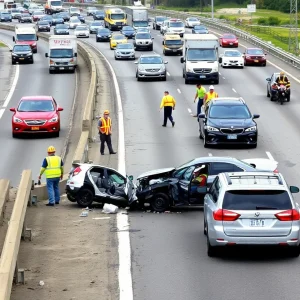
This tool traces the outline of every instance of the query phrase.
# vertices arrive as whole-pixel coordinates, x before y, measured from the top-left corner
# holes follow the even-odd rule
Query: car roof
[[[20,101],[23,100],[40,100],[38,101],[43,100],[53,100],[53,97],[51,96],[44,96],[40,95],[42,96],[26,96],[22,97]]]
[[[141,53],[140,58],[143,57],[160,57],[161,59],[161,55],[154,53],[152,54],[142,54]]]
[[[255,169],[255,168],[245,162],[239,160],[233,157],[229,157],[223,156],[225,157],[219,156],[209,156],[205,157],[201,157],[195,158],[189,162],[189,165],[195,165],[193,164],[203,163],[208,161],[213,162],[227,162],[238,163],[246,166],[250,168],[248,169]]]
[[[245,105],[245,101],[241,98],[231,97],[219,97],[221,98],[216,98],[211,100],[211,104],[216,105],[222,105],[226,104],[231,105]]]

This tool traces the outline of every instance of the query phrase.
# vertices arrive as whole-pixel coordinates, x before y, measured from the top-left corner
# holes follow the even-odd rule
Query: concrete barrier
[[[5,179],[0,179],[0,225],[4,224],[3,223],[3,221],[4,215],[6,202],[7,202],[9,198],[10,184],[9,180]]]
[[[18,254],[19,252],[19,248],[22,235],[24,232],[24,226],[25,217],[27,206],[31,201],[32,178],[32,174],[31,170],[23,170],[21,180],[18,189],[15,202],[10,220],[1,255],[0,262],[0,300],[9,300],[11,295],[11,291],[14,274],[18,277],[18,272],[16,272]]]

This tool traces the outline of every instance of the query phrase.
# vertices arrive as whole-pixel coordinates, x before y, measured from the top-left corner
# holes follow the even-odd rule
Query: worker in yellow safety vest
[[[161,102],[160,109],[164,108],[164,116],[163,127],[166,127],[168,118],[172,124],[172,127],[176,126],[172,116],[172,110],[175,110],[176,102],[176,101],[173,96],[170,95],[168,91],[165,91],[164,93],[164,97],[163,97]]]
[[[209,88],[209,92],[207,92],[204,98],[204,107],[205,111],[207,110],[209,102],[213,99],[216,98],[218,98],[218,93],[215,92],[214,87],[212,84]]]
[[[103,115],[104,116],[100,118],[98,122],[98,127],[100,138],[101,143],[100,146],[100,151],[101,155],[104,155],[105,144],[106,142],[109,150],[110,155],[111,154],[115,154],[118,153],[114,151],[112,147],[111,138],[111,132],[112,134],[111,126],[112,124],[110,116],[109,118],[109,114],[110,114],[108,110],[105,110]]]
[[[60,199],[59,182],[63,177],[63,172],[64,170],[63,165],[64,165],[62,160],[60,156],[55,155],[56,150],[53,146],[49,146],[47,152],[48,152],[48,156],[44,159],[42,165],[38,179],[41,180],[41,176],[45,173],[46,178],[46,182],[49,199],[47,206],[54,206],[54,203],[59,205]]]

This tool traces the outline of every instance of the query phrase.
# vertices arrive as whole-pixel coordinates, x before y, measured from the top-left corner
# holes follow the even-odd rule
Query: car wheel
[[[204,226],[203,231],[204,235],[207,235],[207,224],[205,220],[205,217],[204,219]]]
[[[215,80],[214,81],[215,84],[219,84],[219,79]]]
[[[287,98],[287,102],[290,102],[290,95],[288,95]]]
[[[162,81],[167,81],[167,76],[165,75],[162,79]]]
[[[117,60],[119,59],[115,56],[114,55],[115,60]]]
[[[209,237],[207,234],[207,255],[210,257],[216,257],[218,253],[218,251],[217,247],[215,247],[211,246],[209,241]]]
[[[169,207],[169,200],[168,196],[162,193],[157,193],[159,194],[154,195],[154,197],[150,205],[152,209],[153,210],[157,212],[162,212],[166,211]]]
[[[293,247],[289,249],[288,250],[288,256],[294,258],[295,258],[299,257],[300,253],[299,247]]]
[[[18,134],[13,133],[12,132],[12,137],[15,138],[19,137],[16,135]]]
[[[253,144],[249,147],[253,149],[257,148],[257,142],[256,144]]]
[[[89,207],[92,203],[94,198],[94,194],[93,193],[89,188],[84,188],[80,189],[75,198],[76,198],[76,202],[77,202],[79,206],[84,208]]]
[[[54,133],[54,137],[59,137],[60,135],[60,131],[58,131]]]
[[[184,75],[185,79],[185,84],[189,84],[189,81]]]
[[[12,65],[15,65],[16,63],[16,62],[12,60]]]
[[[270,97],[270,93],[268,87],[267,90],[267,97]]]
[[[206,141],[205,133],[203,137],[204,148],[208,148],[209,146]]]

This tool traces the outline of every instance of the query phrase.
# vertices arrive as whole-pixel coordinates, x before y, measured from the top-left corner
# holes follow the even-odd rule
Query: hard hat
[[[105,110],[104,113],[105,114],[109,114],[110,113],[109,110]]]
[[[214,86],[212,84],[209,88],[211,91],[211,89],[214,90]]]
[[[49,150],[46,152],[51,153],[57,152],[56,151],[54,146],[49,146],[48,149]]]
[[[285,73],[284,72],[280,72],[280,75],[285,75]]]

